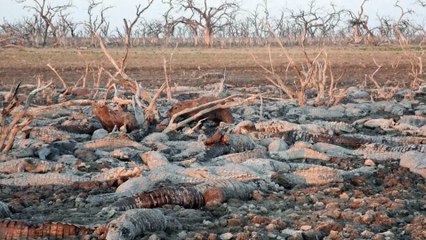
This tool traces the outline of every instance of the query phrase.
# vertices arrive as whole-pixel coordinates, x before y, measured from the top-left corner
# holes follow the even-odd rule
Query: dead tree
[[[400,16],[396,22],[393,27],[395,34],[401,46],[406,46],[408,45],[408,41],[403,32],[404,30],[408,25],[408,20],[404,19],[404,17],[408,14],[410,14],[414,12],[411,10],[404,10],[400,4],[399,6],[399,1],[395,1],[397,2],[393,5],[396,7],[400,9]]]
[[[80,23],[74,22],[71,18],[69,13],[64,13],[63,11],[59,11],[59,19],[57,23],[56,23],[58,27],[58,34],[59,44],[64,47],[67,46],[67,40],[70,36],[73,40],[76,36],[76,31],[79,24]]]
[[[28,45],[32,46],[39,47],[42,41],[41,37],[42,37],[43,28],[43,24],[38,15],[37,14],[33,14],[33,16],[29,17],[24,17],[24,18],[23,22],[24,38],[28,44]]]
[[[174,35],[176,24],[177,26],[177,22],[171,14],[171,13],[174,8],[173,4],[170,2],[164,2],[164,1],[162,2],[168,5],[168,8],[163,15],[164,22],[162,31],[164,40],[164,44],[166,47],[169,43],[170,38]]]
[[[60,26],[65,29],[62,31],[68,31],[71,37],[74,38],[77,36],[76,32],[78,25],[80,25],[81,24],[74,21],[69,16],[69,14],[65,13],[64,14],[61,10],[60,15]]]
[[[267,31],[262,23],[262,21],[263,21],[267,22],[266,17],[267,16],[263,16],[259,9],[263,6],[259,5],[257,5],[255,9],[252,13],[251,12],[248,18],[247,17],[248,22],[251,26],[253,33],[253,37],[257,39],[261,39],[265,37],[265,33],[267,33]]]
[[[426,31],[421,27],[412,25],[409,20],[405,18],[407,14],[411,14],[415,11],[410,10],[406,10],[400,5],[398,0],[394,6],[400,9],[400,16],[394,25],[393,29],[405,56],[409,61],[411,66],[411,70],[408,75],[411,79],[410,87],[417,88],[421,82],[425,82],[422,77],[423,75],[423,56],[426,51],[414,51],[410,50],[409,45],[409,41],[407,38],[407,34],[409,31],[409,29],[413,29],[412,35],[414,36],[416,32],[421,31],[423,34],[423,36],[426,36]]]
[[[361,4],[360,9],[357,16],[354,12],[348,10],[349,16],[350,14],[351,19],[349,22],[350,24],[353,28],[354,32],[353,33],[353,39],[355,44],[357,44],[361,43],[364,39],[364,34],[366,34],[362,32],[366,31],[367,35],[367,40],[370,44],[374,42],[374,35],[373,33],[368,26],[368,16],[364,14],[364,4],[369,0],[364,0]]]
[[[293,10],[289,9],[290,15],[290,19],[292,19],[299,28],[301,32],[300,39],[300,44],[302,47],[305,43],[306,39],[308,36],[312,38],[314,38],[318,29],[322,26],[322,23],[320,22],[321,18],[319,15],[319,8],[316,7],[316,3],[315,0],[311,0],[313,1],[310,1],[308,5],[309,5],[308,10],[304,10],[300,9],[297,12]]]
[[[32,5],[26,5],[23,7],[36,12],[44,22],[44,30],[42,39],[42,45],[44,48],[47,44],[47,40],[49,35],[49,29],[51,33],[53,38],[53,46],[57,48],[59,41],[57,34],[57,28],[53,20],[56,14],[69,8],[73,5],[70,2],[66,4],[58,5],[53,5],[45,0],[15,0],[19,3],[23,3],[32,2]]]
[[[273,19],[272,23],[271,21],[271,26],[280,38],[286,36],[284,35],[289,35],[289,29],[284,10],[281,10],[279,16],[279,17]]]
[[[321,24],[320,25],[321,33],[322,37],[327,37],[334,34],[336,29],[341,21],[342,15],[344,14],[344,10],[340,9],[337,9],[335,5],[331,3],[331,12],[328,12],[323,15],[320,20]]]
[[[380,32],[381,40],[387,43],[391,43],[392,42],[393,30],[393,26],[392,19],[382,16],[377,16],[378,21],[379,19],[380,25],[378,28]]]
[[[193,29],[201,28],[204,32],[204,42],[206,47],[212,47],[214,39],[214,35],[216,31],[228,23],[223,19],[230,17],[231,13],[238,11],[240,9],[239,5],[236,0],[226,0],[221,3],[217,6],[208,6],[207,0],[203,0],[201,4],[193,0],[170,0],[171,4],[174,2],[179,5],[181,10],[191,13],[191,17],[185,17],[183,16],[176,20],[179,22],[189,26]]]
[[[139,3],[136,7],[136,14],[135,18],[131,21],[130,21],[125,18],[123,18],[124,25],[125,29],[125,42],[126,48],[132,47],[131,38],[132,30],[134,26],[140,18],[143,12],[144,12],[152,5],[153,1],[154,0],[147,0],[147,4],[144,8],[140,8],[143,6],[140,4]]]
[[[413,39],[417,36],[419,36],[423,38],[423,42],[426,38],[426,31],[423,26],[417,24],[412,21],[408,18],[406,16],[416,13],[412,10],[408,9],[409,10],[404,10],[404,9],[399,3],[397,0],[394,6],[400,9],[400,16],[395,24],[393,28],[395,32],[395,34],[399,41],[404,41],[401,43],[407,45],[409,40]]]
[[[102,6],[102,7],[98,15],[95,15],[95,9],[102,4],[102,1],[89,0],[89,5],[87,11],[88,16],[88,20],[85,24],[86,33],[90,36],[91,40],[91,46],[96,46],[97,40],[95,34],[95,33],[100,32],[102,33],[102,36],[106,37],[105,33],[109,26],[109,22],[107,22],[105,16],[105,12],[109,9],[113,7],[111,6]]]

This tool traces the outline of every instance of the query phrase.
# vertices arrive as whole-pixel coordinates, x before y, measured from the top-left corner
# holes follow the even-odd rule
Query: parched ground
[[[232,93],[252,94],[265,93],[265,99],[230,109],[237,123],[245,120],[272,127],[271,119],[285,121],[295,127],[324,136],[353,136],[359,140],[366,136],[378,137],[366,142],[374,143],[371,148],[359,145],[347,146],[340,141],[334,143],[347,149],[325,152],[326,137],[289,137],[275,129],[272,133],[259,126],[243,137],[227,133],[233,144],[217,144],[205,147],[201,140],[216,132],[216,125],[209,121],[190,135],[183,134],[188,127],[169,134],[147,135],[160,130],[134,131],[126,135],[102,133],[102,127],[92,113],[92,106],[58,107],[52,110],[43,107],[54,103],[41,99],[46,96],[42,91],[33,101],[43,103],[41,112],[34,111],[35,118],[24,134],[19,134],[10,153],[0,155],[0,202],[6,203],[12,212],[9,218],[35,223],[50,222],[63,222],[88,226],[105,225],[118,218],[124,211],[108,212],[123,196],[115,194],[116,190],[143,174],[142,181],[154,181],[156,190],[178,185],[189,187],[210,178],[255,182],[255,190],[247,196],[234,196],[217,205],[187,209],[180,206],[167,204],[160,208],[161,214],[180,223],[163,227],[146,224],[152,230],[144,232],[134,239],[397,239],[426,239],[426,186],[424,164],[413,164],[410,169],[400,166],[400,159],[415,154],[421,158],[426,155],[426,92],[405,90],[388,101],[371,101],[373,83],[367,81],[366,91],[358,89],[336,106],[314,106],[310,100],[307,107],[299,107],[294,101],[279,99],[279,92],[265,80],[265,71],[254,62],[253,55],[269,67],[268,48],[214,49],[179,48],[175,50],[155,48],[143,49],[131,49],[126,72],[144,86],[154,90],[164,82],[163,60],[173,58],[168,68],[172,84],[197,87],[175,95],[175,99],[185,99],[212,92],[212,85],[219,82],[224,71]],[[71,87],[82,77],[88,65],[87,85],[91,87],[101,66],[115,72],[100,50],[52,49],[0,49],[0,103],[13,85],[22,80],[21,100],[37,83],[37,77],[45,82],[52,80],[58,88],[63,88],[57,77],[45,64],[51,64]],[[362,86],[367,77],[377,69],[376,63],[383,66],[374,77],[383,86],[409,86],[411,68],[400,48],[390,47],[366,47],[330,48],[326,50],[336,78],[342,75],[339,87]],[[132,142],[128,147],[90,149],[86,144],[99,137],[103,139],[109,137]],[[271,48],[271,58],[276,72],[284,77],[288,62],[280,48]],[[218,158],[260,149],[266,151],[265,155],[240,158],[234,166],[231,160]],[[171,104],[162,95],[158,102],[159,118],[166,123]],[[290,157],[287,147],[308,152],[315,149],[314,156]],[[289,48],[289,53],[298,65],[305,61],[301,49]],[[152,151],[167,159],[147,160],[140,154]],[[118,62],[124,53],[122,49],[110,49],[111,53]],[[314,57],[318,50],[311,47],[308,51],[310,57]],[[105,87],[107,78],[104,74],[100,88]],[[295,82],[295,74],[291,71],[288,78]],[[149,190],[155,188],[142,184],[141,189]],[[5,224],[5,220],[0,220],[0,232]],[[379,154],[372,154],[369,150],[376,149]],[[278,149],[284,155],[274,155]],[[15,166],[6,164],[16,160]],[[4,213],[0,203],[0,217]],[[88,98],[84,95],[71,98]],[[339,131],[339,127],[351,129]]]
[[[203,49],[199,48],[182,48],[172,49],[150,48],[131,49],[127,62],[127,73],[136,80],[141,81],[144,87],[158,87],[164,82],[164,72],[163,63],[164,59],[169,62],[167,66],[173,83],[184,85],[198,86],[217,81],[216,78],[199,78],[208,73],[226,72],[228,83],[239,87],[248,86],[256,86],[267,83],[264,77],[265,73],[253,59],[253,55],[266,67],[270,67],[268,52],[268,48]],[[100,49],[79,50],[75,49],[26,49],[0,49],[0,83],[4,85],[19,81],[35,84],[37,76],[46,81],[52,79],[57,81],[57,76],[45,65],[49,63],[56,69],[64,80],[73,84],[85,74],[87,64],[89,68],[89,73],[86,84],[91,85],[99,67],[103,67],[113,72],[112,66]],[[368,74],[372,74],[377,68],[376,63],[383,66],[374,76],[379,82],[403,85],[410,82],[409,74],[411,66],[403,52],[399,47],[333,47],[324,49],[328,56],[328,62],[332,65],[336,79],[343,74],[341,85],[350,86],[362,83]],[[288,61],[281,48],[271,48],[271,58],[276,72],[284,76]],[[288,48],[287,51],[296,64],[307,63],[300,48]],[[110,53],[119,63],[124,54],[124,49],[109,49]],[[314,58],[321,48],[310,48],[306,50],[310,57]],[[289,71],[289,78],[292,82],[296,78],[294,71]],[[415,46],[409,51],[420,51]],[[102,82],[106,84],[106,76]],[[423,63],[426,57],[423,55]]]

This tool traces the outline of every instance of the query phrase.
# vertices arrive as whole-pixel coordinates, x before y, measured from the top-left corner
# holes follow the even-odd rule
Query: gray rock
[[[108,131],[102,128],[103,129],[98,129],[93,132],[91,139],[94,140],[106,138],[108,135]]]
[[[410,151],[405,153],[401,156],[400,165],[400,166],[404,167],[409,168],[411,172],[419,174],[425,178],[426,178],[426,153],[422,153],[414,151]]]
[[[283,140],[279,139],[275,139],[277,140],[273,140],[268,146],[268,149],[269,153],[278,153],[280,151],[284,151],[288,149],[289,147],[287,143]]]
[[[219,236],[220,239],[223,240],[228,240],[232,239],[233,235],[232,233],[228,232],[226,233],[224,233]]]

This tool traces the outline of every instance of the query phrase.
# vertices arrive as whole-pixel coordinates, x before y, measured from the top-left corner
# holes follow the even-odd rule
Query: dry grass
[[[127,63],[127,73],[137,80],[141,80],[148,85],[152,84],[158,87],[164,82],[164,55],[173,53],[172,65],[173,69],[172,75],[175,82],[181,79],[194,79],[208,71],[222,71],[226,69],[231,75],[230,80],[251,85],[255,83],[266,82],[262,76],[262,71],[252,59],[251,53],[261,61],[269,62],[268,48],[260,48],[207,49],[195,48],[161,49],[157,48],[139,48],[130,50]],[[99,66],[112,69],[111,64],[100,49],[79,50],[73,49],[0,49],[0,80],[4,85],[21,80],[25,83],[33,83],[35,74],[47,80],[57,78],[45,64],[51,63],[68,83],[75,83],[84,73],[88,64],[96,71]],[[344,69],[348,69],[347,81],[357,75],[356,80],[363,80],[365,74],[371,73],[376,66],[372,57],[383,66],[383,71],[375,77],[380,80],[380,74],[385,74],[382,79],[390,79],[389,74],[394,73],[401,77],[398,73],[404,72],[399,68],[408,68],[409,62],[404,59],[404,54],[398,46],[390,46],[388,47],[335,47],[327,49],[329,61],[333,62],[336,75]],[[271,48],[271,58],[278,72],[284,72],[287,62],[279,48]],[[303,52],[296,48],[288,48],[289,54],[296,63],[302,63],[305,59]],[[113,58],[120,59],[126,49],[108,49]],[[307,53],[312,57],[319,49],[308,48]]]
[[[268,59],[268,49],[266,48],[244,48],[222,49],[180,48],[176,49],[140,48],[130,50],[128,68],[134,68],[141,67],[162,69],[163,65],[163,55],[172,53],[174,50],[173,65],[179,68],[191,67],[210,68],[219,66],[228,67],[253,67],[257,65],[248,56],[252,53],[260,58]],[[0,65],[1,68],[26,68],[24,67],[38,68],[45,67],[48,62],[57,64],[64,63],[62,67],[79,68],[85,68],[85,62],[109,65],[108,61],[104,56],[102,50],[98,49],[88,50],[64,49],[26,49],[22,50],[10,49],[0,49],[1,56]],[[340,48],[334,47],[327,49],[330,59],[334,62],[344,64],[373,64],[372,55],[380,62],[385,61],[390,63],[403,53],[398,47],[344,47]],[[296,63],[300,63],[304,61],[303,53],[297,48],[288,48],[289,52]],[[286,62],[282,57],[279,48],[271,48],[272,58],[278,64],[282,64]],[[125,53],[125,49],[109,49],[109,51],[114,58],[118,59]],[[307,48],[308,53],[316,54],[317,48]]]

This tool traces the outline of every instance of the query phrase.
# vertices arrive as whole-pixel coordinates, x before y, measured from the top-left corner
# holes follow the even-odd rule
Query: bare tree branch
[[[203,4],[197,5],[194,0],[176,0],[177,5],[179,5],[182,10],[191,12],[193,16],[189,17],[180,17],[177,21],[184,24],[189,26],[193,29],[200,28],[204,31],[204,42],[207,47],[211,47],[213,45],[214,35],[218,28],[224,25],[219,24],[225,19],[231,17],[232,13],[239,11],[240,7],[236,0],[225,1],[218,6],[209,6],[206,0],[203,1]]]
[[[24,6],[24,8],[29,9],[33,11],[43,19],[44,24],[43,41],[42,45],[43,47],[47,45],[48,36],[50,31],[53,38],[53,46],[56,47],[58,46],[59,42],[57,35],[57,27],[54,23],[54,19],[56,14],[69,8],[72,6],[71,1],[65,4],[59,5],[52,5],[44,0],[17,0],[15,2],[29,4]],[[33,2],[32,3],[27,2]]]

